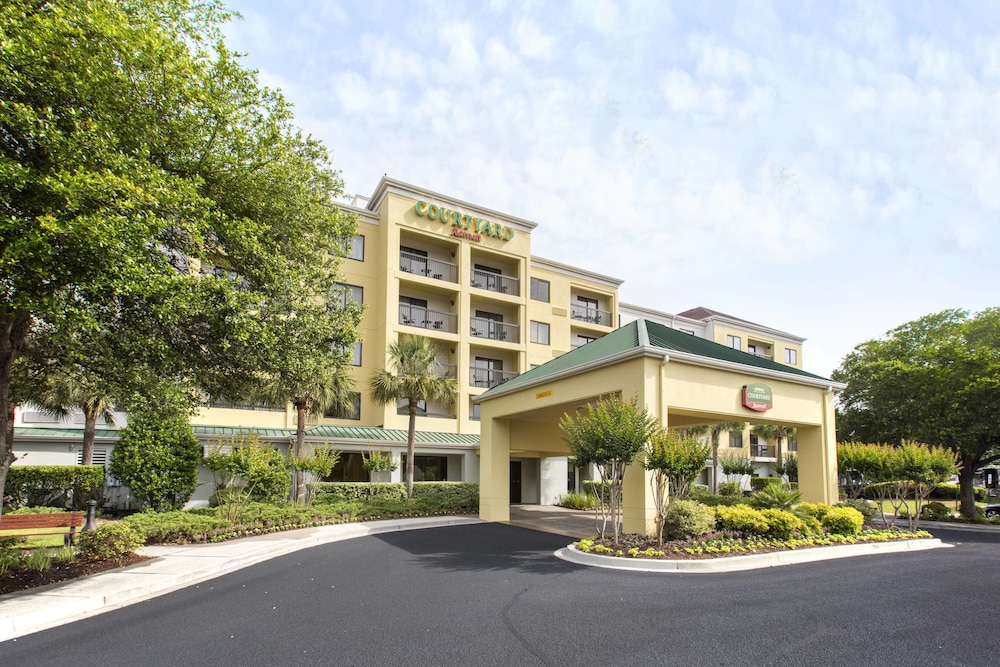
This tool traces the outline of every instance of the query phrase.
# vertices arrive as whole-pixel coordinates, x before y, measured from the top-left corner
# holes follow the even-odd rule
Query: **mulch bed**
[[[97,560],[53,563],[50,567],[42,571],[24,570],[8,572],[0,577],[0,595],[21,591],[53,583],[79,578],[145,561],[151,557],[134,554],[121,561]]]

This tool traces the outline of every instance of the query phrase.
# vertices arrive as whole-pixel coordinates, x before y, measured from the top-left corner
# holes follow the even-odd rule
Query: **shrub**
[[[856,510],[862,513],[865,523],[870,523],[879,512],[878,506],[874,503],[863,499],[848,499],[837,504],[836,507],[848,507]]]
[[[722,505],[727,506],[737,505],[746,503],[745,499],[741,496],[725,496],[708,493],[691,494],[688,499],[693,500],[710,507],[714,507]]]
[[[580,510],[593,509],[596,505],[596,498],[585,493],[569,492],[561,497],[558,504],[563,507]]]
[[[801,517],[811,517],[820,521],[824,518],[831,508],[831,506],[824,503],[810,503],[804,502],[796,506],[796,513]]]
[[[937,485],[930,495],[930,498],[949,500],[954,500],[958,498],[959,490],[960,486],[958,484],[946,483],[942,483]],[[987,498],[987,490],[983,487],[974,487],[973,489],[976,502],[985,502]]]
[[[95,530],[81,533],[78,539],[81,556],[86,559],[101,560],[109,560],[120,562],[137,551],[144,544],[141,536],[124,522],[115,522],[101,525]]]
[[[230,522],[217,516],[209,516],[199,513],[176,511],[159,513],[149,511],[126,516],[122,522],[136,532],[145,543],[153,543],[188,542],[210,531],[228,526]]]
[[[310,484],[310,491],[315,494],[313,502],[321,504],[366,499],[376,496],[402,500],[406,498],[406,485],[400,482],[390,483],[344,482],[318,482]]]
[[[760,491],[772,486],[782,487],[782,479],[777,477],[751,477],[750,483],[751,483],[751,491]]]
[[[4,505],[11,508],[18,508],[24,506],[40,506],[57,502],[64,506],[72,489],[82,496],[103,488],[105,481],[105,471],[103,466],[16,466],[9,469],[4,489]]]
[[[792,513],[784,509],[760,509],[760,513],[765,519],[767,526],[765,536],[781,540],[786,540],[790,539],[797,533],[802,531],[805,527],[804,522]]]
[[[948,521],[951,517],[951,513],[943,503],[936,501],[932,501],[922,507],[920,515],[920,519],[925,519],[939,521]]]
[[[864,523],[864,515],[859,511],[851,507],[842,506],[838,506],[830,509],[822,521],[822,526],[829,529],[829,532],[840,535],[854,535],[859,533]]]
[[[766,535],[769,528],[767,519],[760,511],[742,504],[729,507],[719,506],[715,508],[716,522],[717,529],[721,530],[738,532],[744,535]]]
[[[790,511],[795,506],[801,502],[801,492],[784,488],[779,485],[771,484],[766,486],[761,490],[754,492],[750,500],[750,505],[759,509],[778,509]]]
[[[742,496],[742,488],[738,482],[723,482],[718,485],[718,489],[719,495],[730,497]]]
[[[442,510],[447,512],[464,513],[478,512],[479,506],[479,487],[477,483],[467,482],[415,482],[413,499],[418,506]]]
[[[689,497],[700,494],[706,494],[710,493],[710,486],[703,484],[691,484],[689,490]]]
[[[691,500],[676,500],[668,505],[664,519],[664,538],[674,540],[685,539],[706,534],[715,529],[715,515],[711,508]]]
[[[141,409],[130,415],[128,426],[120,431],[119,439],[111,455],[111,473],[129,487],[131,494],[144,505],[158,511],[179,508],[188,500],[197,487],[198,468],[202,459],[202,448],[182,410],[171,408],[167,402],[163,407]]]
[[[603,496],[605,506],[609,504],[609,494],[607,486],[602,481],[583,480],[581,485],[585,493],[594,497],[595,498],[602,498]]]

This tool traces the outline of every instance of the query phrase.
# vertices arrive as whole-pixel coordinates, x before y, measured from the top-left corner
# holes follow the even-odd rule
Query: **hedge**
[[[751,477],[750,483],[751,483],[751,491],[760,491],[772,485],[781,487],[784,481],[778,477]]]
[[[930,499],[949,500],[954,500],[958,498],[960,486],[957,484],[943,483],[937,485],[930,495]],[[986,502],[987,498],[987,490],[982,487],[973,487],[976,502]]]
[[[479,484],[468,482],[414,482],[414,503],[461,513],[477,512],[479,507]],[[400,482],[386,483],[344,482],[318,482],[309,486],[315,493],[314,504],[330,504],[360,500],[380,499],[402,502],[406,500],[405,484]]]
[[[104,486],[105,482],[105,468],[99,465],[85,466],[13,466],[9,469],[4,490],[4,506],[15,509],[22,506],[42,506],[56,502],[65,503],[70,491],[75,489],[82,494],[87,494]]]

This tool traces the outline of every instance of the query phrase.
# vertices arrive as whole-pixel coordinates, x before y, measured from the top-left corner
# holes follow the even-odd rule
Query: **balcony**
[[[507,342],[515,343],[519,343],[519,326],[515,324],[511,324],[489,319],[472,317],[470,320],[471,336]]]
[[[571,304],[570,315],[571,313],[571,319],[604,326],[612,326],[612,321],[611,312],[595,308],[577,304]]]
[[[437,362],[436,367],[438,377],[457,379],[457,365],[448,363]]]
[[[519,373],[512,371],[507,371],[483,368],[470,367],[470,382],[472,387],[491,388],[500,385],[519,375]]]
[[[457,316],[451,313],[433,310],[400,302],[399,306],[399,324],[449,333],[458,333]]]
[[[772,459],[776,457],[775,447],[768,445],[750,444],[750,453],[752,458],[770,458]]]
[[[516,296],[520,296],[519,285],[519,279],[511,276],[485,271],[478,269],[472,269],[471,283],[472,287],[483,289],[488,291]]]
[[[456,264],[404,251],[400,251],[400,268],[402,272],[453,283],[458,283],[458,268]]]

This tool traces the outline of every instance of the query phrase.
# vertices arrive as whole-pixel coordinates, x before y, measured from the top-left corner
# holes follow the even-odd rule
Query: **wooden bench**
[[[64,543],[70,545],[75,544],[76,529],[84,525],[85,517],[83,512],[60,512],[56,513],[34,514],[6,514],[0,515],[0,538],[7,537],[22,537],[44,535],[64,535]],[[3,531],[19,531],[17,535],[6,535]],[[66,532],[59,531],[51,532],[55,528],[69,528]],[[21,531],[35,531],[33,532],[19,532]]]

